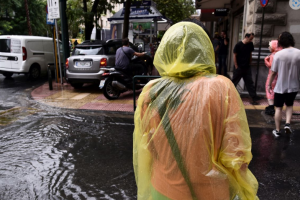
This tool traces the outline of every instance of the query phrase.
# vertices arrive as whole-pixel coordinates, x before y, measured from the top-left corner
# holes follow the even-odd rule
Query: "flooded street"
[[[76,111],[64,111],[50,107],[39,105],[29,98],[26,89],[31,88],[30,82],[23,82],[24,77],[20,76],[11,80],[1,81],[1,95],[0,103],[1,108],[0,143],[0,200],[21,199],[135,199],[136,189],[132,164],[132,141],[133,123],[131,115],[108,114],[88,111],[80,113]],[[22,83],[29,84],[20,86],[18,80]]]
[[[128,113],[66,109],[56,108],[38,103],[30,98],[30,92],[33,88],[43,84],[45,80],[30,82],[22,75],[14,75],[13,79],[7,80],[0,74],[0,200],[22,200],[35,199],[39,200],[58,199],[110,199],[123,200],[136,199],[136,188],[132,163],[132,134],[134,129],[133,120],[133,114]],[[256,112],[247,112],[251,130],[253,159],[249,167],[258,180],[259,184],[258,196],[263,200],[280,199],[298,199],[300,195],[300,172],[299,167],[300,159],[299,153],[300,133],[298,128],[290,138],[284,137],[275,141],[271,133],[272,128],[261,120]],[[259,123],[266,127],[258,127]]]

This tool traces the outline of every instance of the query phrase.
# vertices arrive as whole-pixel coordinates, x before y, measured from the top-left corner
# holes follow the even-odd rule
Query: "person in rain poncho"
[[[193,22],[181,22],[170,27],[164,36],[154,58],[154,64],[162,78],[151,81],[144,88],[140,95],[135,113],[135,126],[133,144],[133,163],[138,191],[137,196],[138,200],[166,200],[170,199],[179,200],[247,200],[258,199],[256,195],[258,187],[257,180],[249,170],[248,165],[252,158],[251,149],[251,138],[243,104],[235,87],[230,80],[223,76],[217,76],[214,61],[214,53],[212,45],[208,36],[202,28]]]

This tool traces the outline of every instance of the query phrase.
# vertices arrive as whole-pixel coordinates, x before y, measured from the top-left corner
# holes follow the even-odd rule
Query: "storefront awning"
[[[230,8],[231,4],[231,1],[233,0],[206,0],[198,1],[196,0],[196,2],[198,5],[200,9],[208,9],[225,8]]]
[[[144,8],[131,8],[131,12],[129,17],[129,21],[132,22],[145,22],[160,21],[164,21],[162,14],[155,8],[151,6],[152,7]],[[119,23],[123,23],[124,18],[125,8],[123,8],[116,13],[110,18],[108,18],[108,21],[110,21],[112,25],[113,24]]]

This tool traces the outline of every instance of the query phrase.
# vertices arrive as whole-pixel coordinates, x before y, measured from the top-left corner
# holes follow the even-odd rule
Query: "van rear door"
[[[4,69],[5,72],[5,69],[11,69],[11,63],[10,59],[11,53],[11,39],[0,39],[0,70],[3,69]]]
[[[12,58],[11,64],[11,68],[14,69],[21,69],[22,65],[23,57],[21,44],[21,40],[12,38],[11,41],[11,55],[13,59]],[[25,56],[24,59],[26,59],[25,57],[27,56],[23,55]]]

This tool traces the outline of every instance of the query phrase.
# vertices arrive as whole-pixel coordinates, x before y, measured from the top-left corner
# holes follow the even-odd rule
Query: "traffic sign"
[[[55,25],[55,19],[49,19],[49,14],[46,14],[46,19],[48,20],[46,20],[48,25]]]
[[[296,10],[300,9],[300,0],[290,0],[289,3],[290,7],[294,10]]]
[[[262,7],[266,7],[269,1],[270,0],[260,0],[260,3]]]
[[[60,0],[47,0],[48,10],[49,19],[59,19],[60,17],[59,1]]]
[[[229,11],[229,9],[225,8],[217,8],[219,9],[215,9],[214,15],[217,16],[227,16]]]

